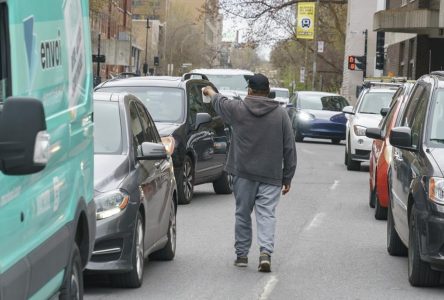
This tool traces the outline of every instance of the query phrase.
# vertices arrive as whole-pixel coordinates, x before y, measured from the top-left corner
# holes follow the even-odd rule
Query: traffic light
[[[144,63],[142,67],[142,73],[146,76],[149,70],[148,64],[146,63]]]
[[[383,32],[377,32],[376,51],[376,69],[381,70],[385,69],[384,68],[384,51],[385,37],[385,33]]]
[[[354,71],[365,70],[366,66],[366,57],[364,56],[348,56],[348,69]]]
[[[355,56],[348,56],[348,69],[351,70],[355,70],[356,68],[355,60]]]
[[[160,61],[159,56],[155,56],[154,59],[154,66],[159,66],[160,65]]]

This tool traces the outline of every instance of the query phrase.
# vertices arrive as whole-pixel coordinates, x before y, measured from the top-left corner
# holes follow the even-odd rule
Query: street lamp
[[[147,55],[148,43],[148,31],[150,27],[149,20],[149,18],[147,18],[146,21],[146,37],[145,54],[145,61],[143,67],[143,72],[145,76],[147,75],[148,71]]]

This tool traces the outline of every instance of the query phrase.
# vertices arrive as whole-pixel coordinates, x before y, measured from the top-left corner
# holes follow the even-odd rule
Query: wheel
[[[413,205],[410,213],[409,220],[409,236],[408,259],[408,273],[409,281],[412,286],[421,286],[419,287],[435,286],[440,283],[441,272],[436,271],[431,269],[430,264],[421,260],[420,255],[417,227],[416,220],[416,212],[415,205]]]
[[[375,191],[375,219],[380,220],[386,220],[387,218],[387,208],[382,207]]]
[[[347,167],[348,156],[346,148],[344,151],[344,165],[346,165]]]
[[[356,161],[352,160],[351,156],[350,145],[348,145],[347,163],[347,170],[354,171],[359,171],[361,163],[358,161]]]
[[[131,260],[132,260],[132,269],[130,272],[119,274],[112,274],[111,279],[113,286],[124,288],[136,288],[140,287],[143,281],[144,261],[145,260],[144,253],[144,227],[141,216],[140,212],[138,212],[136,217],[135,228],[134,240],[133,240]]]
[[[232,184],[231,175],[228,174],[224,171],[220,177],[216,180],[213,183],[213,188],[216,194],[231,194],[232,192]]]
[[[387,249],[388,253],[392,256],[406,256],[407,254],[407,249],[405,245],[404,245],[395,229],[394,224],[393,214],[391,209],[391,205],[389,203],[388,210],[387,231]]]
[[[369,205],[372,209],[373,208],[375,207],[376,189],[375,187],[374,189],[370,190],[369,195]]]
[[[342,139],[333,139],[331,140],[332,144],[337,144],[335,145],[340,144],[341,140]]]
[[[298,132],[298,129],[295,134],[295,141],[298,142],[303,142],[304,137]]]
[[[167,234],[168,240],[167,244],[161,249],[153,253],[150,257],[156,260],[165,260],[163,261],[173,260],[175,256],[176,248],[176,219],[175,206],[173,200],[172,202],[172,206],[170,214],[169,225]]]
[[[60,290],[59,299],[64,300],[79,300],[83,299],[83,280],[82,265],[79,248],[74,242],[73,250],[70,262],[66,270],[66,274],[65,279]]]
[[[193,168],[193,164],[191,159],[189,156],[185,156],[182,168],[180,169],[177,177],[178,201],[179,204],[187,204],[191,203],[193,195],[194,181]]]

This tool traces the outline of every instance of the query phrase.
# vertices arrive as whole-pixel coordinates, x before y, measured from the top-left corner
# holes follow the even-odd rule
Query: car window
[[[444,90],[442,89],[437,91],[434,101],[434,106],[432,112],[431,126],[430,141],[434,143],[444,144],[444,129],[443,131],[444,125]]]
[[[391,92],[373,92],[369,91],[368,93],[364,94],[362,99],[359,105],[358,112],[364,114],[380,114],[381,109],[389,106],[392,100],[393,95],[395,91]]]
[[[181,123],[184,121],[185,109],[185,97],[182,89],[177,88],[146,86],[133,86],[117,87],[111,86],[113,87],[103,87],[97,90],[103,92],[126,92],[135,95],[147,108],[155,122]]]
[[[94,152],[97,154],[122,154],[122,132],[119,109],[118,103],[114,102],[100,101],[94,101]]]
[[[412,119],[411,131],[412,137],[412,143],[413,147],[417,147],[419,143],[421,134],[424,127],[429,97],[430,95],[430,87],[425,87],[418,104]]]
[[[213,75],[215,74],[208,75],[207,73],[207,76],[212,83],[220,90],[243,90],[247,91],[248,79],[251,75],[234,74],[232,75]]]
[[[417,84],[411,96],[408,100],[408,101],[403,118],[401,122],[401,126],[405,126],[411,128],[412,124],[413,117],[415,113],[417,105],[422,97],[422,95],[425,91],[424,86],[421,84]]]
[[[203,103],[202,95],[201,92],[199,97],[201,102],[202,102],[202,105],[205,113],[206,112],[211,115],[209,116],[216,117],[217,115],[217,114],[214,109],[211,103]],[[198,84],[197,87],[200,92],[202,88],[207,86],[209,84]]]
[[[149,119],[149,118],[145,110],[141,105],[137,103],[136,105],[138,109],[139,114],[145,136],[145,141],[149,142],[156,143],[158,142],[154,133],[152,126],[153,126]]]
[[[341,96],[328,95],[318,94],[300,94],[298,98],[299,103],[301,109],[321,110],[332,111],[341,111],[344,107],[350,105],[345,98]]]
[[[392,104],[389,111],[386,116],[382,119],[379,127],[382,129],[381,135],[384,136],[386,136],[388,128],[389,125],[391,124],[396,111],[399,104],[399,102],[392,102]]]
[[[273,90],[272,88],[272,91],[274,91],[276,95],[276,98],[289,98],[289,91],[287,90]]]
[[[196,118],[196,114],[204,111],[204,109],[201,92],[196,84],[190,83],[187,86],[187,92],[189,107],[189,119],[190,123],[194,123]]]
[[[130,102],[130,117],[131,135],[133,142],[134,151],[136,156],[136,157],[141,155],[141,145],[145,140],[145,136],[141,122],[134,102]]]
[[[5,3],[0,3],[0,104],[10,95],[10,88],[11,84],[10,79],[10,64],[9,45],[8,22],[7,7]]]

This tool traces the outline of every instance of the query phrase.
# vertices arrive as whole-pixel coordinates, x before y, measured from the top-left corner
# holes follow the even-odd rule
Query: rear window
[[[216,86],[218,90],[230,90],[247,91],[248,81],[248,79],[252,76],[250,75],[216,75],[212,74],[208,75],[207,73],[207,76],[212,83]]]
[[[365,114],[380,114],[381,109],[389,107],[393,96],[396,91],[395,90],[392,92],[369,92],[364,95],[360,103],[358,112]]]
[[[319,110],[332,111],[341,111],[344,107],[350,105],[345,98],[341,96],[331,95],[313,94],[307,95],[301,94],[297,97],[300,104],[301,109]]]
[[[122,154],[122,132],[119,109],[118,103],[114,102],[96,101],[94,103],[94,150],[96,154]]]

